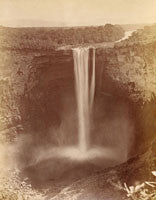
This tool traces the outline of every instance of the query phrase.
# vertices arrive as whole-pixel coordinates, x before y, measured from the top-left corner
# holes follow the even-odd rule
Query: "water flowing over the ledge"
[[[87,47],[83,48],[81,47],[79,48],[74,48],[73,50],[74,64],[75,82],[75,86],[77,103],[78,125],[79,143],[79,147],[82,151],[86,151],[89,147],[89,139],[90,129],[91,117],[93,106],[94,101],[95,85],[95,49],[93,49],[92,67],[91,74],[91,79],[90,81],[89,74],[89,48]]]

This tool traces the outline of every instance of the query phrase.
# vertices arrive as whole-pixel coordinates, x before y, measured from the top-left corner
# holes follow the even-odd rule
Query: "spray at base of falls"
[[[81,48],[77,48],[73,49],[74,66],[75,80],[75,86],[77,103],[78,121],[78,132],[79,144],[78,144],[81,151],[85,152],[88,150],[89,146],[89,138],[90,128],[91,116],[93,107],[95,88],[95,49],[93,49],[93,61],[92,70],[91,81],[89,85],[89,48],[85,47],[86,48],[79,47]]]

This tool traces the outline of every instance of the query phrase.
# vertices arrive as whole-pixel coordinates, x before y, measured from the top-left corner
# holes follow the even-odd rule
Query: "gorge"
[[[48,38],[51,30],[34,29],[14,29],[1,27],[1,32],[9,31],[2,39],[0,60],[1,66],[1,78],[0,82],[1,96],[1,135],[12,144],[15,162],[20,170],[20,179],[28,178],[33,188],[40,190],[50,188],[50,196],[57,198],[66,199],[66,193],[58,193],[67,187],[67,190],[74,191],[74,187],[78,188],[82,196],[86,195],[85,190],[91,193],[95,186],[99,194],[101,194],[105,184],[111,180],[109,173],[113,174],[114,179],[132,182],[136,177],[131,172],[136,172],[138,168],[145,169],[148,177],[149,171],[154,168],[153,161],[149,149],[154,149],[151,143],[155,140],[154,123],[154,109],[148,108],[153,105],[151,98],[156,94],[155,81],[156,47],[155,36],[156,30],[155,25],[138,30],[125,40],[121,40],[124,36],[124,31],[119,27],[113,27],[111,24],[106,27],[96,27],[91,31],[87,28],[78,29],[78,35],[74,30],[52,30],[56,35],[60,35],[54,47]],[[143,180],[143,176],[140,171],[136,174],[139,180]],[[107,32],[106,28],[113,34],[108,37],[104,37]],[[74,33],[73,38],[70,40],[68,36],[69,32]],[[38,33],[40,42],[37,46],[37,38],[34,33]],[[85,41],[87,33],[89,34],[90,41]],[[83,41],[77,40],[82,33]],[[105,43],[102,47],[95,42]],[[102,33],[97,36],[90,32]],[[62,46],[68,46],[68,48],[59,49]],[[131,165],[132,170],[127,171]],[[61,38],[67,38],[63,42]],[[57,186],[52,189],[51,185]],[[138,155],[142,156],[140,161]],[[80,189],[85,188],[84,192]],[[88,185],[87,181],[92,183]],[[13,36],[15,40],[12,41]]]

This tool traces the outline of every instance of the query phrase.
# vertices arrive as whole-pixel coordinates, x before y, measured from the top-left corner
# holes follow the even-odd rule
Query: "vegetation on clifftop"
[[[104,25],[106,26],[100,26],[82,27],[60,28],[14,28],[0,27],[0,44],[1,48],[18,49],[38,49],[38,50],[42,49],[47,50],[56,47],[64,45],[75,45],[88,43],[92,43],[111,42],[121,39],[124,35],[124,31],[120,26],[116,26],[109,24]]]

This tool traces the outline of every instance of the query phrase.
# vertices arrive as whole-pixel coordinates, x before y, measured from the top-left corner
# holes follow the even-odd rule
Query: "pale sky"
[[[119,24],[136,23],[156,23],[156,0],[0,0],[0,24],[8,26],[69,26],[92,25],[101,25],[107,23]]]

